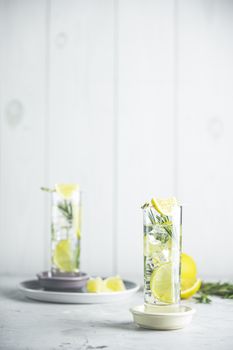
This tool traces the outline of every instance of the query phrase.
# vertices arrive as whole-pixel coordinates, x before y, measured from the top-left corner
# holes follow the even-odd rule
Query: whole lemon
[[[181,289],[184,290],[189,288],[194,284],[197,279],[197,269],[196,264],[192,257],[184,253],[182,253],[181,256]]]

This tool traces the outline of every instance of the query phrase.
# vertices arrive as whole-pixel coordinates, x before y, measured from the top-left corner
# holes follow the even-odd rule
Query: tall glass
[[[144,235],[144,298],[145,306],[150,307],[160,305],[165,305],[178,304],[180,300],[180,264],[181,242],[182,212],[182,207],[178,206],[174,210],[171,216],[162,215],[154,209],[154,207],[148,204],[149,205],[143,207]]]
[[[64,198],[56,192],[51,192],[52,199],[51,204],[52,208],[51,223],[51,270],[52,274],[67,273],[71,274],[79,271],[80,265],[80,252],[81,230],[81,194],[79,190],[75,190],[70,198]]]

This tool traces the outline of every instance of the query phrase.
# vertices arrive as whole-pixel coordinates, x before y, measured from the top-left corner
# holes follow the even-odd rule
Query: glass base
[[[180,304],[159,304],[155,305],[144,303],[144,306],[145,312],[152,313],[162,312],[167,313],[173,313],[178,311],[180,306]]]

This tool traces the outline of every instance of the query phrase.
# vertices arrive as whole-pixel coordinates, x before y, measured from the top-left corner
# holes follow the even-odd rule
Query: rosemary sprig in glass
[[[59,203],[57,206],[58,208],[69,223],[72,223],[73,215],[72,203],[67,201],[68,200],[64,200],[64,201]]]
[[[71,202],[65,200],[61,202],[60,202],[57,206],[60,211],[65,218],[66,218],[70,225],[72,223],[73,215],[73,210]],[[46,187],[41,187],[41,190],[47,192],[52,193],[57,191],[55,189],[51,189]]]

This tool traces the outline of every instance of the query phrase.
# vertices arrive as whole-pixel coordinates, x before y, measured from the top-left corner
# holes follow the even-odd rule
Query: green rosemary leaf
[[[145,209],[149,207],[151,205],[149,204],[151,203],[147,202],[141,206],[141,209]]]
[[[198,294],[198,295],[193,298],[195,299],[197,303],[208,304],[210,304],[212,301],[207,294],[201,293]]]
[[[58,208],[62,214],[67,220],[70,224],[72,222],[73,216],[72,205],[71,203],[66,201],[65,199],[64,201],[59,203],[58,206]]]
[[[232,299],[233,297],[233,285],[232,283],[224,282],[225,283],[217,282],[218,283],[211,282],[205,283],[207,282],[203,282],[201,288],[201,292],[209,295],[213,295],[218,296],[224,298]]]
[[[41,190],[47,192],[51,193],[56,191],[54,190],[56,189],[51,189],[46,187],[40,187]]]
[[[225,283],[217,282],[203,282],[199,292],[197,294],[194,298],[198,303],[202,303],[207,304],[211,303],[211,300],[209,296],[217,296],[226,299],[233,299],[233,285],[232,283],[224,282]]]

